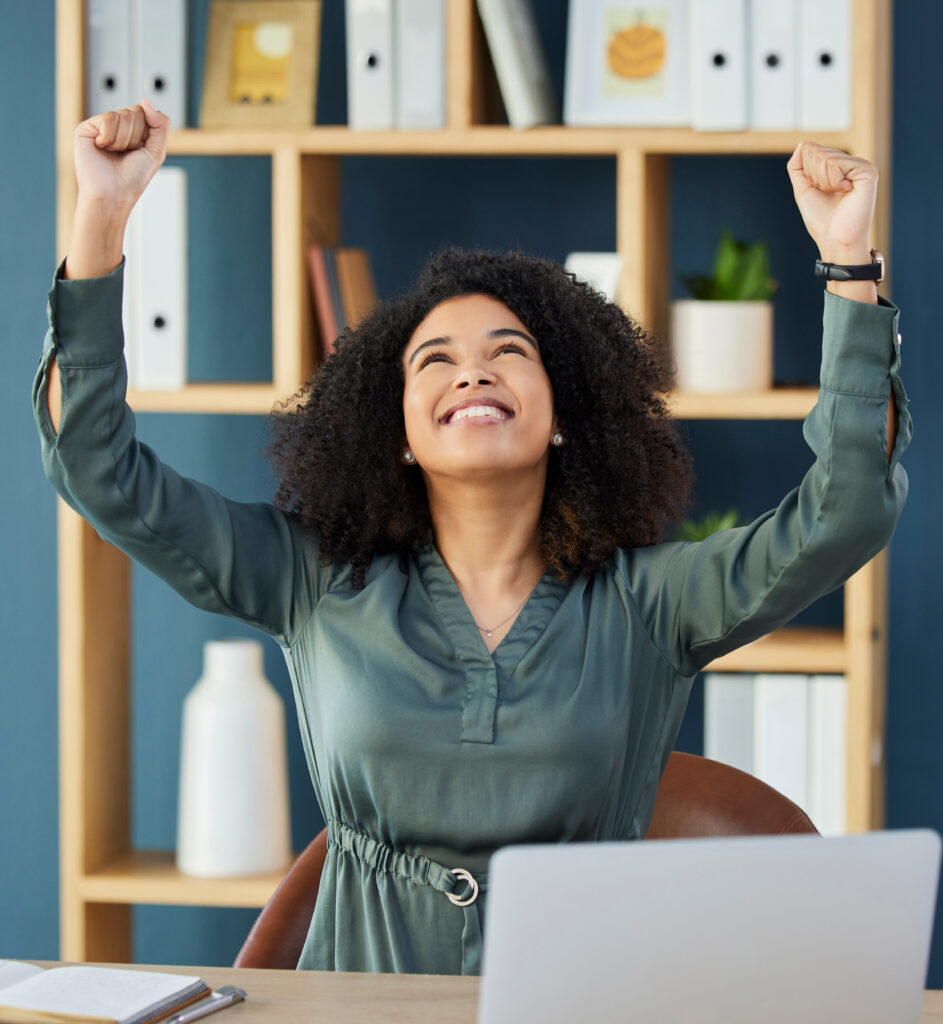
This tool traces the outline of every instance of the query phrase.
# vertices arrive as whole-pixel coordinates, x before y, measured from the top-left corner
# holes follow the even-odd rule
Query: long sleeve
[[[135,418],[125,401],[127,377],[123,351],[122,308],[123,264],[107,277],[87,280],[65,280],[60,266],[49,295],[48,328],[33,391],[34,413],[39,431],[45,472],[59,493],[105,539],[164,579],[192,604],[253,624],[288,646],[328,583],[328,570],[320,566],[316,545],[298,526],[269,504],[233,503],[209,487],[178,475],[135,437]],[[62,409],[58,433],[54,430],[48,412],[46,390],[51,359],[57,359],[62,391]]]
[[[818,598],[834,590],[889,543],[907,495],[908,481],[899,459],[913,435],[907,397],[899,376],[900,358],[897,308],[883,301],[877,306],[854,302],[826,293],[819,401],[804,422],[803,435],[816,459],[800,484],[776,508],[744,527],[719,532],[700,543],[667,544],[620,554],[617,566],[656,646],[681,675],[692,675],[716,658],[780,627]],[[887,453],[886,412],[892,391],[897,411],[897,434],[890,458]]]

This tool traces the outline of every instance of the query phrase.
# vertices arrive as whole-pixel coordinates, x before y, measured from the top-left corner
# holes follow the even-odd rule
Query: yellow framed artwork
[[[315,117],[322,0],[213,0],[210,9],[200,115],[200,127],[303,126],[314,124]]]
[[[567,41],[564,99],[564,124],[573,125],[686,125],[690,123],[689,82],[689,0],[649,0],[645,3],[634,3],[623,0],[570,0]]]

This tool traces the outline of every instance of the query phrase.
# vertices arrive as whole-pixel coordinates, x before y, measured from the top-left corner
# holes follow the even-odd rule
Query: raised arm
[[[96,115],[78,124],[74,134],[74,156],[78,189],[78,198],[63,277],[67,279],[103,278],[121,265],[124,235],[130,213],[148,184],[165,160],[170,120],[145,99],[136,107]],[[47,396],[49,415],[54,428],[58,430],[61,412],[61,388],[57,362],[54,356],[50,363]]]
[[[899,462],[912,434],[907,397],[899,377],[900,357],[897,309],[878,299],[872,282],[830,282],[825,299],[820,393],[818,402],[804,423],[803,434],[816,459],[801,483],[777,507],[746,527],[719,532],[701,543],[669,545],[623,553],[618,565],[656,645],[681,674],[691,675],[720,656],[784,625],[813,601],[836,588],[889,542],[907,494],[907,477]],[[800,212],[825,262],[856,265],[870,263],[869,234],[878,173],[871,163],[803,142],[787,164]]]
[[[79,196],[69,255],[58,271],[49,298],[49,326],[32,395],[46,474],[66,502],[88,521],[100,535],[146,566],[198,607],[239,618],[290,644],[330,578],[330,569],[322,566],[314,540],[271,505],[231,502],[206,485],[180,476],[136,438],[134,415],[125,403],[127,376],[123,353],[122,306],[124,229],[132,208],[165,157],[169,120],[152,107],[145,105],[94,117],[78,126],[75,136]]]
[[[824,262],[842,265],[862,265],[871,261],[868,239],[873,216],[879,172],[873,164],[842,151],[804,141],[799,144],[787,164],[795,198],[807,230],[819,246],[820,257]],[[826,287],[829,292],[852,301],[878,304],[877,284],[870,281],[843,281],[829,280]],[[894,396],[891,392],[886,417],[887,453],[890,458],[896,436],[897,412]]]

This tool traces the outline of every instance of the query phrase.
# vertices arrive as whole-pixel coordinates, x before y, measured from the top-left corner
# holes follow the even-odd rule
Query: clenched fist
[[[168,117],[154,108],[146,99],[140,105],[95,115],[78,125],[74,134],[74,153],[80,203],[89,202],[127,216],[165,159],[170,121]]]
[[[799,144],[787,164],[796,200],[806,227],[818,247],[823,261],[837,263],[870,263],[869,231],[874,210],[878,178],[878,169],[870,162],[838,150],[805,141]]]

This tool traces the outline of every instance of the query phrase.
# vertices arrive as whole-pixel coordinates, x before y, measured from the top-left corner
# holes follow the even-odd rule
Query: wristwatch
[[[871,264],[851,265],[833,264],[817,260],[815,266],[815,276],[821,279],[839,281],[873,281],[878,284],[884,280],[885,272],[885,263],[883,254],[875,249],[870,249]]]

